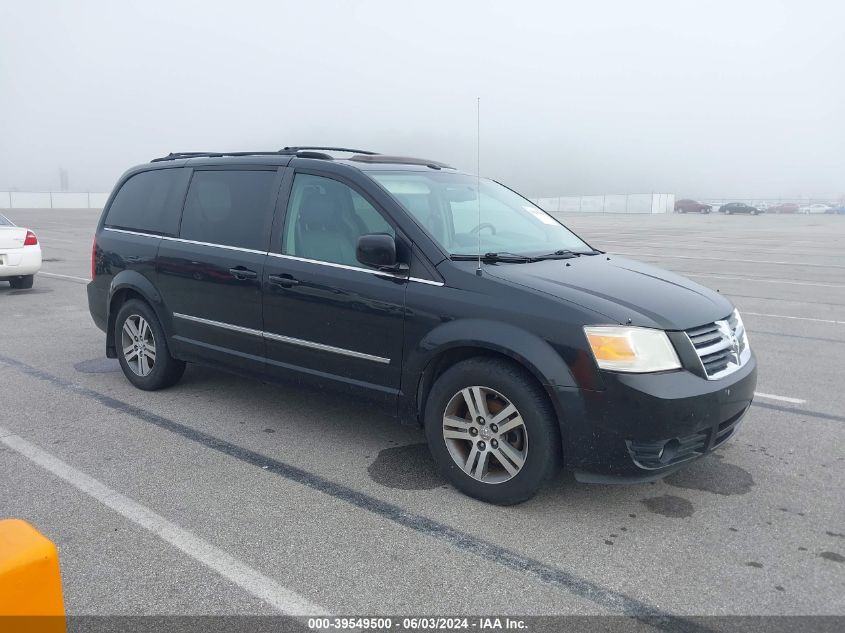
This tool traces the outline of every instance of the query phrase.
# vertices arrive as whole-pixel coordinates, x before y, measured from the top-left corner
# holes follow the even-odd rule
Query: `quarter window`
[[[293,183],[283,238],[282,253],[308,259],[361,267],[356,257],[357,240],[361,235],[373,233],[385,233],[395,237],[394,230],[377,209],[358,193],[343,183],[324,177],[302,174],[297,174]]]
[[[182,217],[180,237],[189,240],[256,250],[265,250],[272,217],[276,171],[220,170],[220,171],[195,171],[189,188]]]
[[[131,177],[123,184],[111,203],[104,224],[110,227],[169,235],[176,235],[179,222],[179,212],[189,171],[179,168],[153,170],[142,172]]]

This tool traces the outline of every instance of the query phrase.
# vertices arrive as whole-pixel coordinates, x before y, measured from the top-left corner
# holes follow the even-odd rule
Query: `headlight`
[[[636,327],[618,326],[586,326],[584,330],[594,356],[599,367],[606,370],[636,373],[654,372],[678,369],[682,366],[676,352],[665,332],[660,330]]]
[[[750,347],[748,336],[742,319],[737,309],[735,309],[732,316],[735,322],[734,332],[739,344],[739,351],[742,352]]]

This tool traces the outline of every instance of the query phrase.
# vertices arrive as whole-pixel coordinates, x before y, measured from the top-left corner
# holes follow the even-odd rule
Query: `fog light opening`
[[[680,447],[679,439],[675,438],[665,443],[658,457],[659,461],[664,464],[671,462],[677,455]]]

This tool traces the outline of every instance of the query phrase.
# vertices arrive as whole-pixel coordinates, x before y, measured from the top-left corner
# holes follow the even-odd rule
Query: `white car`
[[[15,226],[8,218],[0,214],[0,281],[8,281],[13,288],[32,288],[34,276],[40,269],[42,264],[41,248],[35,233],[25,228]]]
[[[829,205],[817,203],[818,204],[812,204],[807,206],[801,207],[800,211],[804,214],[822,214],[830,212],[831,208]]]

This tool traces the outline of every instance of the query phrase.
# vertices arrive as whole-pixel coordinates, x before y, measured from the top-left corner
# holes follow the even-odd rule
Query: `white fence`
[[[533,201],[548,212],[574,213],[581,212],[594,213],[647,214],[670,213],[674,211],[675,194],[663,193],[649,193],[645,194],[612,194],[581,196],[565,196],[534,199]]]
[[[533,199],[540,207],[550,212],[571,213],[583,212],[588,213],[651,214],[670,213],[674,211],[675,194],[662,193],[647,193],[645,194],[608,194],[602,195],[549,197]],[[11,209],[102,209],[110,195],[106,192],[32,192],[9,191],[0,193],[0,208]]]
[[[56,208],[79,209],[99,209],[103,208],[110,194],[101,192],[34,192],[9,191],[0,193],[0,208],[11,209],[45,209]]]

